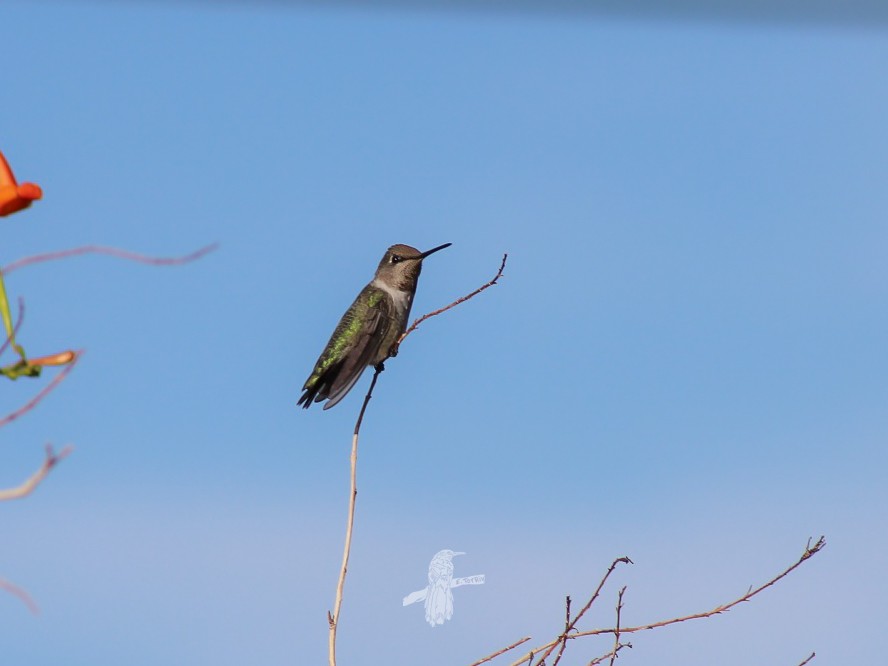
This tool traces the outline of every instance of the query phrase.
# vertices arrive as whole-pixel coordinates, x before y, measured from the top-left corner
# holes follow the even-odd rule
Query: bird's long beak
[[[452,245],[452,243],[447,243],[442,245],[441,245],[422,253],[420,256],[420,259],[423,259],[432,254],[438,251],[446,248]]]

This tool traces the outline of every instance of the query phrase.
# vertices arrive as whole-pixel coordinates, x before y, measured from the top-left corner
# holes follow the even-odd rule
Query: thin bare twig
[[[396,349],[404,340],[411,333],[424,321],[432,317],[443,313],[472,298],[492,286],[496,284],[502,275],[507,261],[508,254],[506,252],[503,256],[501,264],[494,278],[477,289],[470,293],[456,300],[444,307],[428,313],[417,319],[411,324],[399,338],[395,344]]]
[[[31,596],[23,589],[9,581],[2,578],[0,578],[0,588],[15,596],[25,604],[32,613],[36,615],[39,614],[39,608]]]
[[[354,429],[350,462],[350,491],[345,542],[343,552],[343,558],[337,585],[333,611],[328,613],[329,634],[328,639],[328,648],[329,666],[335,666],[336,662],[335,654],[337,631],[343,597],[343,592],[348,565],[353,528],[357,490],[356,483],[357,457],[359,433],[361,425],[379,375],[385,369],[381,362],[376,368],[369,388],[364,400]]]
[[[804,660],[797,666],[804,666],[813,660],[817,653],[813,652]]]
[[[84,350],[79,350],[74,353],[73,358],[60,373],[53,378],[49,384],[48,384],[29,401],[21,407],[0,419],[0,427],[5,426],[30,411],[61,383],[73,369],[84,353]]]
[[[528,636],[523,638],[522,638],[508,646],[497,651],[471,664],[470,666],[479,666],[484,663],[488,662],[501,655],[532,639]]]
[[[2,268],[3,274],[7,275],[16,270],[33,264],[87,254],[103,254],[150,265],[177,265],[192,262],[217,249],[219,244],[213,243],[181,257],[153,257],[117,248],[97,245],[89,245],[25,257],[17,260]]]
[[[611,664],[613,660],[623,648],[631,648],[633,647],[631,643],[617,643],[617,645],[608,652],[595,658],[588,662],[587,666],[595,666],[601,663],[606,659],[611,659]]]
[[[56,455],[51,444],[47,444],[45,449],[46,455],[44,462],[36,472],[18,487],[0,490],[0,501],[4,501],[23,498],[33,492],[36,488],[49,473],[57,463],[66,457],[74,450],[70,445],[63,447]]]
[[[603,576],[594,592],[586,604],[579,613],[569,624],[561,635],[553,641],[537,648],[533,651],[538,653],[542,650],[546,650],[538,660],[536,664],[542,664],[559,643],[565,643],[568,639],[574,637],[569,633],[574,630],[577,623],[589,609],[597,598],[606,582],[615,569],[620,564],[632,564],[631,559],[626,556],[614,560]],[[516,666],[526,661],[532,663],[527,657],[513,663],[512,666]],[[554,666],[558,663],[562,650],[553,665]]]
[[[565,629],[559,650],[555,660],[553,666],[557,666],[565,650],[567,641],[566,634],[570,631],[571,625],[570,613],[571,597],[566,595],[565,610]]]
[[[602,589],[609,577],[615,569],[618,564],[633,564],[632,560],[626,556],[618,558],[610,565],[595,591],[587,603],[576,617],[571,624],[570,629],[574,629],[577,623],[581,618],[589,609],[599,595]]]
[[[620,646],[620,624],[621,610],[623,606],[622,602],[623,596],[627,588],[623,585],[618,594],[618,598],[616,608],[616,620],[614,636],[615,636],[614,645],[611,657],[610,656],[609,666],[613,666],[614,662],[617,657]]]

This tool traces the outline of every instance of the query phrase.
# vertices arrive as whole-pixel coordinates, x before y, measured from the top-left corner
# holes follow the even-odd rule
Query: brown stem
[[[616,621],[614,634],[615,638],[614,642],[614,646],[611,657],[610,656],[609,666],[613,666],[614,662],[617,657],[617,654],[620,648],[620,622],[621,610],[623,606],[622,602],[623,596],[627,588],[625,586],[620,589],[618,595],[618,599],[616,609]]]
[[[385,367],[380,363],[376,368],[368,391],[364,399],[353,433],[352,447],[350,459],[351,470],[350,475],[350,492],[345,540],[342,563],[338,580],[333,612],[328,612],[329,635],[328,640],[329,666],[335,666],[336,662],[335,654],[337,631],[343,596],[344,585],[347,572],[353,529],[357,489],[356,480],[358,442],[361,425],[379,375]]]
[[[0,427],[7,425],[31,410],[35,407],[51,392],[62,382],[73,369],[83,354],[85,350],[78,350],[69,364],[57,375],[33,398],[24,405],[4,417],[0,418]]]
[[[730,602],[719,606],[709,611],[698,613],[638,626],[625,628],[619,627],[606,628],[572,633],[567,636],[567,631],[545,644],[536,648],[518,660],[513,662],[511,666],[519,666],[525,663],[531,663],[537,654],[542,650],[546,650],[542,658],[551,653],[559,644],[565,636],[570,639],[606,634],[623,634],[640,632],[692,620],[706,618],[725,612],[739,604],[748,601],[766,589],[772,586],[822,550],[826,544],[825,539],[822,535],[812,546],[810,538],[804,551],[799,560],[765,583],[754,589],[750,588],[745,594]],[[623,560],[617,560],[611,566],[595,593],[581,613],[576,617],[572,625],[582,616],[597,596],[607,578],[617,563]],[[814,658],[812,654],[804,664]],[[601,658],[608,658],[611,652]],[[630,643],[625,645],[625,647],[631,647]]]
[[[400,337],[395,344],[395,349],[399,346],[409,334],[415,330],[421,323],[430,318],[443,313],[472,298],[492,286],[495,285],[502,275],[507,261],[508,254],[503,255],[501,264],[494,278],[477,289],[470,293],[437,310],[430,312],[415,320],[410,326]]]
[[[0,501],[6,501],[25,497],[35,490],[56,464],[66,457],[73,451],[73,447],[69,446],[65,446],[57,455],[50,444],[46,444],[46,456],[42,465],[35,473],[19,486],[14,488],[0,490]]]
[[[568,639],[574,637],[569,633],[573,631],[577,623],[589,609],[598,597],[602,589],[609,577],[620,563],[628,564],[632,564],[631,559],[625,556],[614,560],[602,578],[593,594],[578,615],[570,623],[562,634],[552,643],[537,649],[537,653],[540,649],[547,649],[538,660],[536,664],[541,665],[544,661],[552,652],[559,643],[565,643]],[[557,657],[555,663],[559,663]]]
[[[470,666],[478,666],[481,664],[488,662],[501,655],[532,639],[528,636],[523,638],[522,638],[508,646],[497,651],[477,661],[473,662]]]
[[[84,246],[30,256],[17,260],[2,268],[2,272],[6,275],[16,270],[33,264],[87,254],[103,254],[150,265],[177,265],[192,262],[217,249],[219,243],[213,243],[181,257],[154,257],[112,247],[93,245]]]
[[[39,614],[39,609],[33,598],[29,595],[27,591],[7,580],[0,578],[0,589],[4,590],[9,593],[15,596],[23,602],[34,615]]]

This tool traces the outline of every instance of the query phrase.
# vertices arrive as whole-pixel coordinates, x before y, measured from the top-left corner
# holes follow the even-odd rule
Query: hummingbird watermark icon
[[[453,557],[467,554],[446,549],[438,552],[434,555],[429,565],[428,574],[428,584],[424,589],[413,592],[403,598],[402,606],[406,606],[420,601],[424,601],[426,621],[433,627],[451,619],[453,615],[453,588],[465,585],[480,585],[485,583],[485,574],[457,578],[453,577],[454,570]]]

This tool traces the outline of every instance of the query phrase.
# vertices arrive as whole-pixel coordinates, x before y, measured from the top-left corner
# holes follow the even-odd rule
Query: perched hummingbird
[[[430,255],[451,245],[447,243],[422,253],[410,246],[399,244],[389,247],[379,264],[373,279],[360,293],[341,319],[305,384],[298,404],[307,409],[312,402],[327,400],[324,409],[332,408],[348,393],[368,366],[377,367],[396,352],[393,347],[406,328],[423,260]]]

